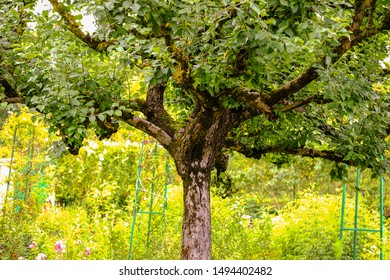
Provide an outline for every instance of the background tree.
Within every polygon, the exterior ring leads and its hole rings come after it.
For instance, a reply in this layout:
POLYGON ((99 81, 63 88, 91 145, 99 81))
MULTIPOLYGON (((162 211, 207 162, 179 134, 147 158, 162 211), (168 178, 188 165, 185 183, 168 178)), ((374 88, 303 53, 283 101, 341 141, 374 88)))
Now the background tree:
POLYGON ((32 29, 27 29, 32 3, 14 1, 3 4, 1 16, 5 23, 1 30, 2 100, 7 103, 22 102, 44 114, 69 148, 70 153, 77 153, 88 128, 95 128, 100 137, 108 137, 117 131, 118 122, 124 122, 154 137, 170 154, 183 181, 184 205, 182 259, 207 259, 211 258, 210 183, 212 169, 217 169, 219 175, 226 170, 230 150, 258 160, 265 154, 275 154, 274 160, 279 163, 285 159, 285 154, 322 158, 366 168, 370 167, 378 173, 385 172, 386 162, 379 159, 389 147, 385 139, 389 132, 388 96, 375 91, 375 85, 386 85, 388 69, 382 66, 388 54, 390 15, 388 0, 329 1, 259 0, 211 1, 207 0, 165 1, 156 0, 64 1, 50 0, 54 13, 46 11, 32 20, 38 24, 32 29), (96 30, 92 35, 84 31, 79 20, 87 13, 93 14, 96 20, 96 30))

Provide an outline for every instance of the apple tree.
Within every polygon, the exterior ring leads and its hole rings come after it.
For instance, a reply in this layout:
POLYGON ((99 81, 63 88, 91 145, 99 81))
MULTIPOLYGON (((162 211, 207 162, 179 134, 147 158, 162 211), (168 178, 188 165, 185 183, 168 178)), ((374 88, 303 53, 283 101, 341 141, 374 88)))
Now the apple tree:
POLYGON ((389 99, 389 65, 385 63, 389 55, 390 5, 389 0, 267 0, 92 0, 50 0, 51 8, 41 13, 32 12, 36 1, 4 1, 0 14, 2 25, 0 29, 0 98, 3 106, 13 103, 24 103, 42 113, 67 145, 71 154, 77 152, 88 129, 92 128, 102 137, 108 137, 116 131, 121 121, 154 137, 171 154, 183 183, 184 205, 182 236, 182 259, 211 259, 210 186, 211 173, 215 168, 220 175, 226 170, 230 152, 235 152, 257 159, 269 154, 276 162, 293 155, 327 159, 338 163, 373 169, 378 174, 385 172, 387 161, 379 159, 389 148, 386 138, 390 132, 389 99), (86 15, 93 15, 96 28, 88 32, 83 26, 86 15))

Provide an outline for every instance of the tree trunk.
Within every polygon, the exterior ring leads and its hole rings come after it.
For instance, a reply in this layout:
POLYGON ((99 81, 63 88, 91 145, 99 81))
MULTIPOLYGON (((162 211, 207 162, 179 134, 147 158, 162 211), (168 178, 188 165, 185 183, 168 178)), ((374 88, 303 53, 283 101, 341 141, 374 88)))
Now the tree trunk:
POLYGON ((193 260, 205 260, 211 258, 211 227, 210 204, 210 171, 198 171, 190 171, 189 177, 183 181, 184 193, 184 213, 182 233, 183 233, 182 242, 182 259, 193 260))
POLYGON ((229 131, 234 127, 236 116, 228 110, 223 109, 221 110, 201 110, 196 117, 177 138, 172 154, 176 165, 177 170, 183 181, 184 209, 184 213, 182 231, 182 259, 195 260, 204 260, 211 259, 211 227, 210 204, 210 187, 211 173, 217 163, 218 159, 223 147, 224 141, 229 131))

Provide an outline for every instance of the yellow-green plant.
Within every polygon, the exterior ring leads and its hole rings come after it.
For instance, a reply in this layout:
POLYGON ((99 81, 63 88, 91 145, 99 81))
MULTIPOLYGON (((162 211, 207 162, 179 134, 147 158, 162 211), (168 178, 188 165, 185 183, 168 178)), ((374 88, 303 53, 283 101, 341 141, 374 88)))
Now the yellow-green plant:
MULTIPOLYGON (((342 242, 339 241, 341 206, 341 196, 329 195, 320 196, 314 193, 303 193, 301 198, 295 202, 287 205, 282 211, 279 217, 275 220, 273 230, 273 247, 276 259, 302 260, 305 259, 353 259, 353 232, 344 232, 342 242)), ((357 245, 358 259, 379 259, 379 248, 380 244, 379 233, 373 233, 359 232, 357 245)), ((379 217, 378 213, 371 211, 365 206, 364 199, 360 200, 358 226, 364 228, 379 228, 379 217)), ((352 228, 354 219, 354 199, 348 198, 346 204, 345 217, 346 227, 352 228)))

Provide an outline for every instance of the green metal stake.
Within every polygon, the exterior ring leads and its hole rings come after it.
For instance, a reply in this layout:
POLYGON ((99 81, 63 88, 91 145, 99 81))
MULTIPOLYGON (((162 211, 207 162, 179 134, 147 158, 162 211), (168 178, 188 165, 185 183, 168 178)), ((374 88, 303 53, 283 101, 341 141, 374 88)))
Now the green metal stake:
MULTIPOLYGON (((384 179, 382 174, 380 177, 380 210, 379 208, 380 216, 380 242, 381 240, 380 247, 380 260, 384 260, 384 252, 383 248, 384 244, 384 179)), ((381 154, 380 159, 383 160, 383 156, 381 154)))
POLYGON ((163 199, 164 197, 164 202, 163 213, 165 216, 167 206, 168 188, 168 184, 171 183, 167 181, 170 179, 169 160, 169 154, 170 153, 166 152, 166 156, 165 173, 164 191, 163 199))
POLYGON ((13 144, 11 154, 10 165, 8 175, 7 185, 6 192, 8 192, 10 185, 10 181, 11 173, 14 157, 14 156, 16 141, 17 127, 18 129, 17 125, 14 130, 13 139, 13 144))
POLYGON ((28 157, 26 173, 25 188, 24 198, 24 202, 26 203, 29 195, 29 176, 31 172, 32 168, 32 161, 34 145, 33 146, 34 134, 34 129, 32 126, 30 132, 31 138, 28 144, 28 157))
POLYGON ((163 201, 164 199, 163 207, 163 211, 153 211, 155 196, 155 184, 156 176, 158 161, 158 143, 157 140, 154 149, 154 164, 152 174, 152 179, 151 188, 150 192, 146 191, 141 188, 141 178, 143 155, 144 153, 145 133, 144 136, 140 151, 140 156, 139 161, 137 178, 136 185, 136 192, 135 197, 132 224, 130 238, 129 250, 128 259, 132 259, 133 249, 133 242, 135 234, 135 226, 136 222, 137 214, 148 214, 148 227, 147 240, 146 244, 147 246, 147 250, 149 249, 151 234, 151 223, 152 215, 157 214, 161 214, 165 215, 167 206, 167 191, 169 180, 169 155, 167 151, 166 157, 165 176, 164 190, 163 201), (139 198, 139 191, 144 191, 150 194, 149 208, 148 211, 145 211, 137 209, 139 198))
POLYGON ((136 219, 137 213, 137 209, 139 192, 141 184, 140 180, 141 176, 142 169, 143 155, 145 137, 145 133, 141 144, 139 161, 137 173, 136 188, 135 198, 134 202, 133 213, 132 225, 130 237, 129 251, 128 258, 130 260, 132 256, 133 246, 133 240, 134 236, 136 219))
POLYGON ((339 240, 342 241, 343 235, 343 231, 345 230, 354 232, 353 255, 354 259, 358 258, 357 257, 357 249, 356 251, 357 243, 357 232, 360 231, 365 232, 380 233, 380 238, 381 242, 380 249, 380 259, 383 260, 384 258, 383 246, 384 242, 384 184, 384 180, 383 176, 380 176, 380 210, 379 208, 380 216, 380 229, 376 229, 358 228, 358 204, 360 177, 360 170, 357 170, 356 181, 355 204, 355 219, 353 228, 344 228, 344 219, 346 199, 346 182, 344 183, 343 188, 342 200, 341 213, 341 219, 339 240))
MULTIPOLYGON (((346 198, 346 192, 347 178, 344 177, 343 180, 344 181, 342 193, 342 200, 341 211, 341 215, 340 230, 339 239, 341 242, 343 237, 344 223, 345 210, 346 198)), ((345 165, 345 169, 349 168, 347 167, 349 166, 345 165)))
POLYGON ((18 126, 15 126, 13 136, 13 143, 11 153, 10 163, 9 167, 7 184, 4 198, 3 213, 2 228, 2 232, 4 232, 4 225, 6 213, 7 200, 10 184, 12 169, 13 162, 16 143, 16 137, 18 126))
POLYGON ((158 154, 158 142, 156 141, 154 149, 154 164, 152 172, 152 177, 151 190, 149 208, 148 226, 147 241, 147 249, 149 249, 150 239, 151 226, 151 222, 153 211, 153 205, 154 199, 155 193, 154 195, 155 189, 155 181, 157 164, 158 154))
POLYGON ((346 183, 343 184, 342 199, 341 213, 341 217, 340 230, 339 239, 342 240, 343 236, 344 222, 345 210, 346 192, 346 183))
MULTIPOLYGON (((355 208, 354 225, 354 229, 356 229, 358 228, 358 221, 359 195, 360 176, 360 169, 357 169, 356 172, 355 194, 355 208)), ((353 247, 353 257, 355 261, 357 257, 357 231, 355 230, 353 232, 354 236, 353 247)))

